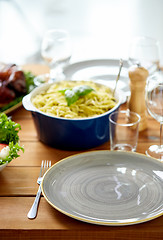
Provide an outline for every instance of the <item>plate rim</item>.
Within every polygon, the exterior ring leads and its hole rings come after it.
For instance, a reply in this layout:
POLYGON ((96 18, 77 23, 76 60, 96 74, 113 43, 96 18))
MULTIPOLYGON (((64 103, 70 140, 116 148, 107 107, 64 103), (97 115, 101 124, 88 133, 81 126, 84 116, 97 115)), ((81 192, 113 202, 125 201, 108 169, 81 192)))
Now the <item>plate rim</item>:
POLYGON ((163 163, 161 162, 162 161, 155 158, 152 158, 144 154, 136 152, 123 151, 107 150, 95 150, 91 151, 88 151, 80 153, 77 153, 64 158, 52 165, 47 171, 44 176, 42 181, 41 186, 42 193, 46 200, 52 207, 65 215, 77 220, 84 222, 98 225, 109 226, 124 226, 137 224, 146 222, 157 218, 161 216, 163 216, 163 212, 155 215, 151 217, 135 221, 117 222, 101 221, 91 220, 83 217, 79 217, 63 210, 50 201, 46 195, 43 186, 44 180, 46 176, 52 168, 54 168, 59 164, 63 163, 63 162, 68 160, 72 158, 80 155, 84 155, 91 154, 99 152, 106 152, 115 154, 119 154, 138 155, 139 157, 141 156, 149 160, 150 161, 159 163, 161 166, 163 163))
MULTIPOLYGON (((112 59, 103 58, 99 59, 90 59, 73 62, 69 64, 69 65, 64 68, 63 72, 64 74, 66 79, 70 79, 69 78, 74 80, 75 78, 73 77, 77 72, 85 69, 91 67, 95 67, 99 66, 100 67, 104 66, 105 67, 109 66, 112 67, 117 67, 118 69, 120 59, 112 59), (85 65, 84 66, 84 67, 81 66, 85 65)), ((123 71, 123 68, 128 69, 130 66, 127 60, 125 58, 123 61, 123 66, 121 74, 121 77, 123 77, 127 80, 125 81, 129 81, 129 78, 127 74, 124 76, 122 75, 123 71)), ((130 94, 130 90, 129 85, 127 90, 120 89, 122 90, 126 96, 129 96, 130 94)), ((99 77, 99 80, 98 79, 94 79, 95 81, 103 80, 102 81, 108 82, 111 80, 100 79, 99 77)), ((86 78, 88 79, 92 79, 91 77, 86 78)), ((108 76, 111 76, 111 74, 108 74, 108 76)), ((84 79, 82 78, 82 76, 80 80, 84 79)), ((117 70, 117 74, 118 76, 118 72, 117 70)), ((116 74, 112 74, 115 75, 116 77, 116 74)), ((79 78, 78 79, 79 81, 79 78)), ((126 85, 127 87, 127 84, 126 85)))
POLYGON ((8 114, 16 110, 22 106, 22 99, 20 102, 15 105, 14 105, 11 107, 7 109, 0 113, 3 113, 8 114))
MULTIPOLYGON (((114 58, 116 59, 112 58, 111 59, 109 58, 98 58, 100 59, 96 58, 98 59, 89 59, 78 61, 73 62, 69 64, 69 65, 65 67, 64 71, 72 67, 72 66, 84 64, 91 63, 91 62, 94 63, 103 62, 107 62, 105 63, 109 62, 111 63, 111 62, 115 63, 115 62, 119 63, 120 59, 114 58)), ((129 67, 128 61, 125 59, 124 58, 123 63, 127 66, 125 67, 129 67)))
MULTIPOLYGON (((65 74, 66 71, 70 71, 69 69, 80 66, 81 65, 85 65, 89 64, 88 65, 92 63, 95 67, 96 66, 98 66, 99 65, 100 66, 102 66, 97 63, 104 62, 105 62, 106 67, 109 64, 107 63, 112 63, 112 62, 114 63, 110 66, 115 66, 115 63, 117 63, 117 68, 118 66, 118 62, 119 64, 120 59, 108 59, 104 58, 98 59, 98 58, 96 59, 90 59, 84 60, 73 62, 69 64, 64 68, 63 73, 65 74), (93 63, 96 63, 97 65, 95 65, 93 63)), ((123 65, 125 68, 129 67, 128 61, 125 58, 123 61, 123 65)), ((117 73, 118 75, 118 72, 117 73)))

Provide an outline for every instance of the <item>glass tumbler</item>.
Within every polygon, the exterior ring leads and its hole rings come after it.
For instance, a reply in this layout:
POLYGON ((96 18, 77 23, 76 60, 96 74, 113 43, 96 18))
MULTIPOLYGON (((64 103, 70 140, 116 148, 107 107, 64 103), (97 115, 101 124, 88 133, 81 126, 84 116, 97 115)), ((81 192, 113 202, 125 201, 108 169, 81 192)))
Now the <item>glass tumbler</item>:
POLYGON ((127 110, 125 111, 117 111, 112 113, 109 117, 110 137, 110 150, 126 151, 130 151, 134 152, 136 151, 138 138, 139 132, 139 127, 140 117, 137 113, 127 110))

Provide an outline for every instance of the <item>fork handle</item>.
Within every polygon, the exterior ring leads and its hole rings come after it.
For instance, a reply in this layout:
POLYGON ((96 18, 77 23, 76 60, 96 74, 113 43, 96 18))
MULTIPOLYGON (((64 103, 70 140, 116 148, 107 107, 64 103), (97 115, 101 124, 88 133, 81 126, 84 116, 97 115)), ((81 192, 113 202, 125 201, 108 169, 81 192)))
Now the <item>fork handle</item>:
POLYGON ((27 217, 30 219, 34 219, 36 217, 37 213, 38 206, 41 194, 41 186, 39 186, 35 199, 33 204, 29 212, 28 213, 27 217))

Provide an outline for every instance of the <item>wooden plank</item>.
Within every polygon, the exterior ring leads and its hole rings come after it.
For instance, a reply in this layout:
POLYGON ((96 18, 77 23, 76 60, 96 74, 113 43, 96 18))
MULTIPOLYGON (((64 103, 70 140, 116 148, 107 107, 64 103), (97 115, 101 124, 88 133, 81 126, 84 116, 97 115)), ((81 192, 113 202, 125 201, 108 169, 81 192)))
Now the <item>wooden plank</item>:
POLYGON ((37 179, 40 171, 40 167, 7 167, 1 172, 0 177, 0 196, 35 196, 37 192, 38 188, 37 179))
POLYGON ((51 234, 55 236, 58 232, 58 239, 65 239, 69 236, 74 237, 71 239, 85 239, 93 239, 93 237, 99 239, 104 239, 103 234, 111 239, 131 239, 131 237, 134 239, 160 239, 163 235, 163 230, 162 226, 163 222, 163 216, 148 222, 136 225, 121 227, 103 226, 91 224, 79 221, 69 217, 59 212, 53 208, 48 204, 44 198, 41 198, 37 218, 33 220, 29 220, 27 217, 27 213, 30 207, 33 202, 34 198, 30 197, 29 198, 19 197, 9 197, 11 198, 2 197, 0 200, 1 211, 0 226, 0 234, 2 237, 2 233, 6 235, 10 233, 10 238, 14 233, 15 237, 19 236, 20 232, 24 237, 26 233, 28 237, 33 233, 37 234, 37 238, 38 236, 45 235, 47 239, 50 239, 51 234), (8 232, 9 228, 11 230, 8 232), (22 231, 17 231, 20 229, 22 231))
POLYGON ((49 67, 47 65, 39 64, 26 64, 28 65, 24 65, 22 66, 22 70, 29 72, 27 71, 29 71, 33 73, 35 75, 39 75, 47 73, 49 73, 49 67))
POLYGON ((12 113, 10 116, 13 118, 11 119, 17 122, 19 119, 31 119, 32 117, 31 112, 27 111, 23 106, 13 112, 12 113))
POLYGON ((23 119, 19 121, 16 122, 19 123, 21 125, 21 129, 19 133, 20 142, 21 141, 38 141, 37 133, 35 128, 34 123, 32 120, 30 121, 27 119, 23 119))
MULTIPOLYGON (((21 153, 21 157, 12 161, 0 174, 0 196, 10 196, 8 195, 14 196, 19 195, 17 196, 28 195, 35 195, 38 187, 36 183, 39 174, 41 162, 43 160, 51 160, 52 165, 61 160, 69 156, 80 153, 77 151, 64 151, 55 149, 47 146, 41 143, 35 142, 29 142, 24 144, 25 149, 25 153, 21 153)), ((145 151, 153 142, 145 143, 144 142, 139 144, 137 149, 139 153, 145 154, 145 151)), ((103 148, 99 149, 100 150, 106 149, 106 145, 103 145, 103 148)), ((88 151, 96 150, 97 149, 92 149, 88 151)), ((109 150, 109 145, 108 148, 109 150)))
POLYGON ((120 229, 119 230, 115 230, 108 227, 104 227, 106 228, 103 230, 96 230, 92 229, 86 230, 79 230, 81 229, 75 230, 65 230, 67 229, 57 230, 47 229, 27 230, 21 229, 23 230, 14 230, 16 229, 8 230, 0 230, 0 232, 1 240, 7 240, 9 239, 16 240, 20 239, 25 240, 39 239, 44 240, 97 240, 107 240, 105 239, 114 240, 138 240, 136 239, 143 240, 154 240, 152 239, 162 240, 163 238, 162 233, 156 231, 151 233, 150 231, 139 231, 141 232, 134 231, 127 228, 128 232, 126 230, 124 231, 120 229))
POLYGON ((13 161, 8 164, 8 168, 10 166, 40 166, 42 160, 51 160, 53 164, 58 161, 62 159, 71 155, 76 154, 81 152, 83 151, 65 151, 53 148, 46 145, 40 142, 23 142, 22 140, 21 144, 24 145, 25 150, 24 153, 20 152, 20 157, 16 159, 12 160, 13 161))
MULTIPOLYGON (((109 150, 110 148, 110 143, 108 142, 98 147, 86 150, 80 151, 66 151, 50 147, 40 142, 23 142, 22 140, 21 144, 24 145, 25 151, 24 153, 20 151, 20 157, 19 157, 8 164, 8 167, 13 166, 40 166, 42 160, 51 160, 53 164, 60 160, 75 154, 78 154, 84 152, 100 150, 109 150)), ((137 152, 145 154, 146 149, 151 145, 155 143, 157 143, 157 141, 151 141, 147 142, 140 142, 138 143, 137 152)))

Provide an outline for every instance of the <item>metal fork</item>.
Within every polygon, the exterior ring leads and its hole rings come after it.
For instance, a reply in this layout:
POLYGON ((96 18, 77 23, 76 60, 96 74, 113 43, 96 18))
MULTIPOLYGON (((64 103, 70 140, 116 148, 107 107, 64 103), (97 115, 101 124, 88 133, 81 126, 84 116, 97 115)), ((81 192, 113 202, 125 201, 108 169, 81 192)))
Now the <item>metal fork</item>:
POLYGON ((28 213, 27 217, 30 219, 32 219, 36 217, 37 215, 37 211, 40 198, 41 194, 41 183, 44 175, 48 168, 51 167, 51 161, 45 161, 47 160, 43 161, 42 160, 40 171, 39 178, 38 176, 37 182, 39 185, 39 186, 34 202, 29 212, 28 213))

